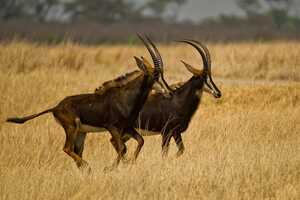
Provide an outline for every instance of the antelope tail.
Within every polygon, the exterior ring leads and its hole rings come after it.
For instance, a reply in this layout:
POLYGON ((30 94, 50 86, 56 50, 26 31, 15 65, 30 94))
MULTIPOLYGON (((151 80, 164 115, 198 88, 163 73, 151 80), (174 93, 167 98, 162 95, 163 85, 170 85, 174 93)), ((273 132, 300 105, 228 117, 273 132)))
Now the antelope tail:
POLYGON ((51 112, 53 112, 54 108, 50 108, 52 109, 48 109, 39 113, 24 117, 21 118, 17 117, 7 118, 6 121, 7 122, 22 124, 29 120, 33 119, 41 115, 51 112))

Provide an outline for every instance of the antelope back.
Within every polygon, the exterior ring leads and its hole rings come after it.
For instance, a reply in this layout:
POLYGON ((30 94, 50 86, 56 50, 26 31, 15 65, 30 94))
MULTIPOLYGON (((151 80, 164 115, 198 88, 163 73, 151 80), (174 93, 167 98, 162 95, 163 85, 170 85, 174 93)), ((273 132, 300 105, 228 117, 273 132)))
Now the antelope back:
POLYGON ((118 77, 115 79, 108 81, 104 82, 102 85, 95 89, 95 93, 101 95, 105 93, 107 91, 113 88, 120 88, 124 86, 125 86, 131 82, 135 80, 140 76, 143 75, 143 72, 136 70, 137 71, 130 72, 118 77))

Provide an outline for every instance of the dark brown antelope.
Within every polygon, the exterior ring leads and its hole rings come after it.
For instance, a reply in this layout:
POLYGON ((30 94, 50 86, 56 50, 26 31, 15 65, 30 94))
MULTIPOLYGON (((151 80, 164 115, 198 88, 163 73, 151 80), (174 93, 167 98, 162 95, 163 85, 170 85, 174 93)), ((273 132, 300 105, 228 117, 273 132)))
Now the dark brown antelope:
MULTIPOLYGON (((82 94, 73 96, 69 96, 65 98, 54 107, 33 115, 20 118, 16 117, 7 119, 7 122, 19 123, 20 124, 37 117, 46 113, 52 113, 55 118, 64 129, 66 135, 66 139, 63 151, 73 158, 79 168, 86 168, 90 169, 87 162, 82 157, 84 143, 87 132, 97 132, 107 130, 110 132, 112 140, 117 147, 118 151, 118 155, 112 167, 116 167, 126 152, 126 144, 120 139, 125 135, 136 140, 138 144, 135 151, 133 160, 136 160, 143 145, 144 141, 140 134, 135 131, 133 125, 138 116, 138 114, 146 100, 149 92, 150 92, 154 82, 159 82, 159 79, 162 66, 156 54, 152 50, 143 38, 139 36, 147 48, 152 58, 154 65, 154 69, 144 58, 144 61, 135 57, 137 65, 141 70, 137 70, 119 77, 111 81, 106 82, 103 84, 101 92, 97 93, 82 94)), ((150 42, 150 39, 146 39, 150 42)))
MULTIPOLYGON (((184 149, 184 143, 183 145, 181 134, 187 129, 193 115, 197 109, 201 101, 201 98, 203 91, 209 92, 211 94, 216 98, 221 98, 221 92, 214 83, 211 74, 211 63, 210 54, 207 48, 202 44, 193 40, 183 40, 182 42, 192 45, 201 55, 203 64, 203 70, 196 69, 182 60, 183 65, 194 75, 189 80, 183 83, 172 85, 171 88, 175 88, 171 97, 167 97, 163 92, 156 92, 150 93, 146 102, 143 107, 135 124, 135 128, 140 130, 141 135, 153 135, 162 134, 162 150, 163 156, 166 156, 168 151, 171 137, 173 137, 177 145, 178 149, 177 156, 183 155, 184 149)), ((130 138, 128 137, 124 137, 121 139, 125 142, 130 138)))

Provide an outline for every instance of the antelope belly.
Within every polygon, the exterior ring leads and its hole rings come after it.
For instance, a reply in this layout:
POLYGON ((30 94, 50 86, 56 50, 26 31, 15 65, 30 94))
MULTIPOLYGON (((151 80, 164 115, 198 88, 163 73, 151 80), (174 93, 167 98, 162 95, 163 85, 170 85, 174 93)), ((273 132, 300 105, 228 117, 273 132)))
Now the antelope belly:
POLYGON ((85 124, 81 124, 80 127, 80 132, 103 132, 107 131, 105 128, 93 126, 85 124))
POLYGON ((138 132, 143 136, 147 136, 160 135, 160 132, 145 130, 141 129, 137 129, 138 132))

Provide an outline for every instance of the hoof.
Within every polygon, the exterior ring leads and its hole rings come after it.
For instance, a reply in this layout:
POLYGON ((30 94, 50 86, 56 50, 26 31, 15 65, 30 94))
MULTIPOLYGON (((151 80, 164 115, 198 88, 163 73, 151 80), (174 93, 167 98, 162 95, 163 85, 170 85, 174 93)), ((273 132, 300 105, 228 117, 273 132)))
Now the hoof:
POLYGON ((131 159, 130 163, 131 165, 135 165, 137 163, 136 160, 137 159, 131 159))
POLYGON ((123 164, 132 164, 132 159, 127 158, 123 158, 122 161, 123 164))
POLYGON ((108 166, 104 168, 103 171, 104 173, 108 173, 113 171, 117 169, 116 168, 115 166, 108 166))
POLYGON ((87 162, 83 160, 82 163, 81 161, 79 165, 78 163, 78 167, 80 170, 81 171, 88 174, 91 174, 92 171, 91 168, 87 162))
POLYGON ((177 158, 181 157, 183 153, 182 151, 178 152, 177 151, 176 156, 177 158))
POLYGON ((162 159, 165 160, 168 158, 168 154, 166 153, 162 153, 162 159))

